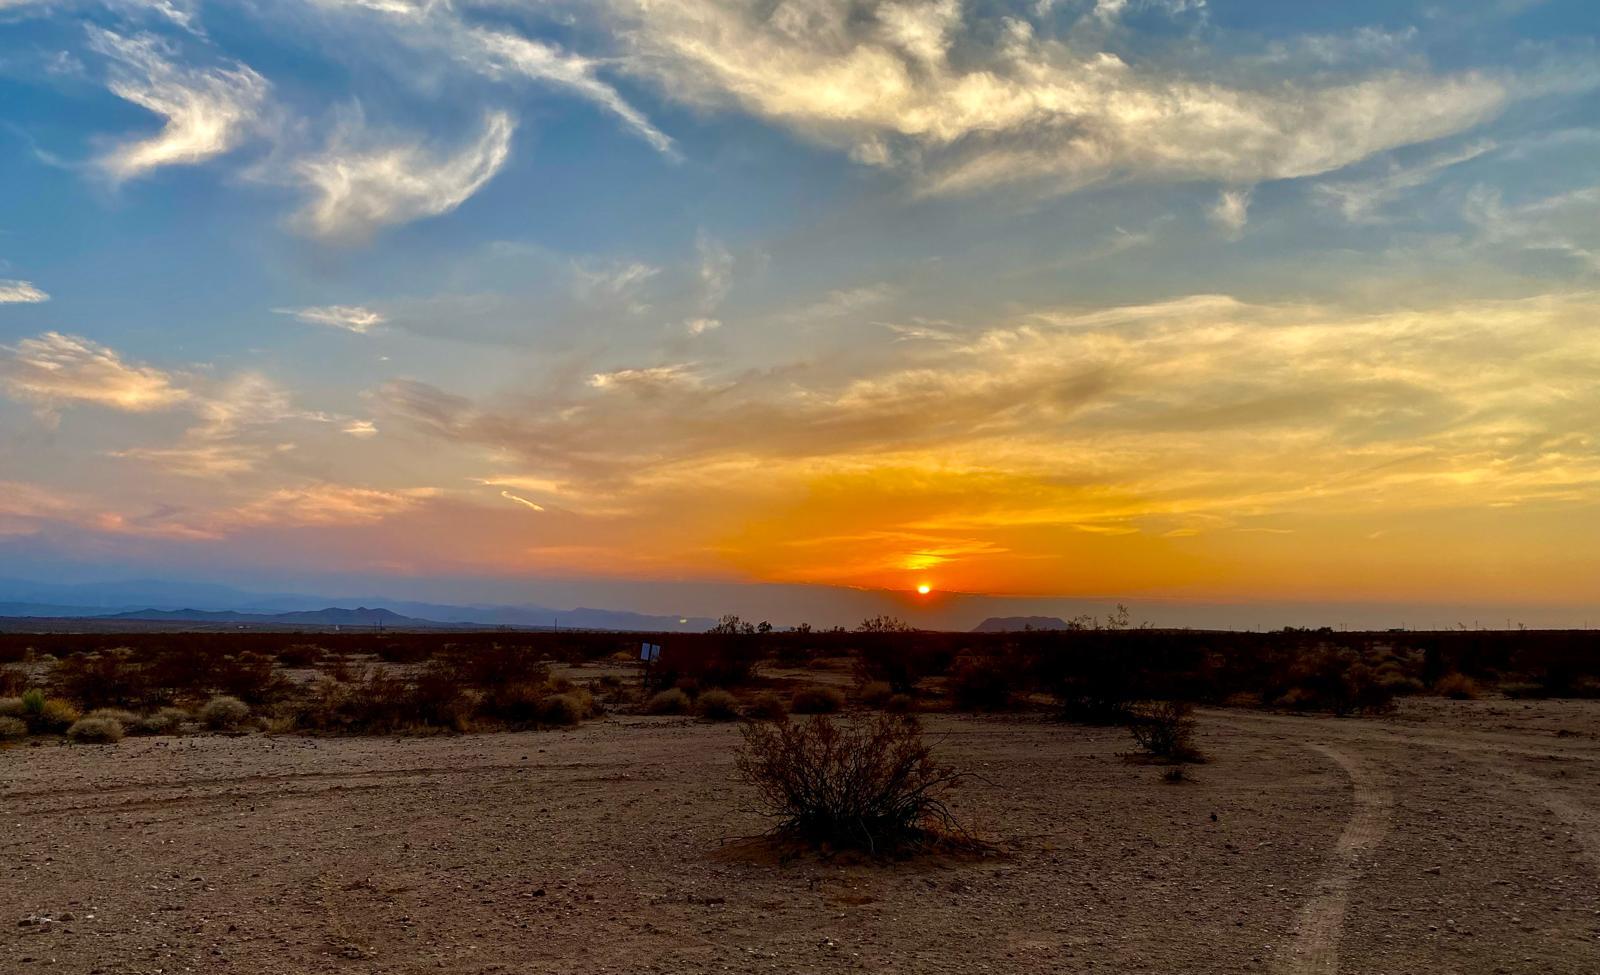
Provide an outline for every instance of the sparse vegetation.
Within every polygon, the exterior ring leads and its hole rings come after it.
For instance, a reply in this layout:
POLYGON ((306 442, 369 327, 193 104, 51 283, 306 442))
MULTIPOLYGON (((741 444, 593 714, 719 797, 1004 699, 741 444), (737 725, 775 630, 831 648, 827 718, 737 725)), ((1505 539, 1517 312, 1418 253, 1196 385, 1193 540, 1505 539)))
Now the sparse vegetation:
POLYGON ((10 716, 0 716, 0 741, 16 741, 25 738, 28 734, 28 725, 19 718, 10 716))
POLYGON ((222 731, 235 730, 249 718, 250 709, 242 700, 226 695, 219 695, 209 700, 200 710, 199 717, 202 723, 211 730, 222 731))
POLYGON ((787 705, 780 696, 775 693, 768 691, 757 695, 751 702, 747 710, 748 717, 756 720, 783 721, 787 719, 789 713, 787 705))
POLYGON ((895 693, 893 687, 886 681, 869 681, 862 684, 857 691, 856 696, 858 701, 864 706, 871 708, 882 708, 885 704, 895 693))
POLYGON ((837 713, 844 708, 846 702, 843 693, 834 688, 813 686, 799 689, 792 696, 789 709, 798 714, 820 715, 837 713))
POLYGON ((730 693, 720 689, 712 689, 701 693, 695 703, 697 713, 703 718, 714 721, 728 721, 737 719, 738 715, 737 699, 730 693))
POLYGON ((125 728, 121 722, 113 718, 92 716, 80 719, 71 725, 66 732, 68 738, 76 744, 114 744, 122 740, 125 734, 125 728))
POLYGON ((951 837, 965 837, 944 802, 947 790, 961 778, 961 773, 936 762, 915 718, 883 715, 853 725, 819 716, 804 722, 750 723, 743 730, 744 742, 736 763, 740 778, 756 790, 763 812, 777 821, 773 833, 817 848, 862 850, 872 853, 895 853, 926 846, 951 837))
POLYGON ((688 713, 691 709, 692 703, 686 692, 676 687, 656 693, 648 702, 646 708, 648 713, 654 715, 674 715, 688 713))
POLYGON ((1475 700, 1481 695, 1481 690, 1476 681, 1458 672, 1453 672, 1440 678, 1435 685, 1435 691, 1442 696, 1454 700, 1475 700))
POLYGON ((190 720, 189 713, 179 708, 167 707, 145 716, 129 727, 130 732, 141 735, 174 735, 180 732, 184 724, 190 720))
POLYGON ((1192 705, 1176 701, 1141 702, 1130 709, 1127 727, 1137 745, 1148 755, 1158 760, 1177 765, 1203 761, 1203 757, 1193 743, 1195 724, 1192 705))

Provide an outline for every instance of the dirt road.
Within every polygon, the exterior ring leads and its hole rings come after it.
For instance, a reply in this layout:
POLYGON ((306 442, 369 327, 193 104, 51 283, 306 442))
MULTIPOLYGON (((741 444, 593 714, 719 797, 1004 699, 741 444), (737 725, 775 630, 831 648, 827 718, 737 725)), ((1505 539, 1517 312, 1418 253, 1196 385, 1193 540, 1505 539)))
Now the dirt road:
POLYGON ((1413 702, 1392 719, 1354 721, 1206 712, 1201 743, 1214 759, 1187 786, 1162 785, 1153 769, 1122 760, 1129 743, 1118 729, 1079 729, 1032 718, 930 720, 944 757, 983 775, 956 794, 956 812, 1008 851, 990 860, 892 865, 760 862, 724 843, 763 828, 730 775, 736 728, 677 719, 615 718, 563 732, 419 739, 188 738, 128 740, 113 748, 51 747, 0 750, 0 972, 179 972, 1096 972, 1203 973, 1600 972, 1600 708, 1595 705, 1413 702))

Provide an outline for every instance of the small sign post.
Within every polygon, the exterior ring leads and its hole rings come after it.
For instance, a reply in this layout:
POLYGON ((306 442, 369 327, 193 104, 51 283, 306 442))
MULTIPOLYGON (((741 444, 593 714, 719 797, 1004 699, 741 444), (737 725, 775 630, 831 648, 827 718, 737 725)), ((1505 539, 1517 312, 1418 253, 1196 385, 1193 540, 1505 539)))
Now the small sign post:
POLYGON ((642 665, 641 674, 641 686, 647 685, 649 673, 653 664, 659 660, 661 652, 661 645, 645 642, 641 646, 639 657, 642 665))

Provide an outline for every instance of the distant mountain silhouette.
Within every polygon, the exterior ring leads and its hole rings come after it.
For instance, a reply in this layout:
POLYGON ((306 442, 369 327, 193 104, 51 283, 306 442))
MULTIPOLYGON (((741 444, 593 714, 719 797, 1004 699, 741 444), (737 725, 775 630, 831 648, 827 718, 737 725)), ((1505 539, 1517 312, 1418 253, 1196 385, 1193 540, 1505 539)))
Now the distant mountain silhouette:
POLYGON ((353 610, 330 607, 321 610, 265 614, 185 609, 179 610, 138 610, 92 617, 101 620, 121 620, 159 622, 233 623, 256 625, 276 625, 384 627, 408 628, 462 625, 403 616, 386 609, 359 607, 353 610))
POLYGON ((979 633, 1016 632, 1027 630, 1064 630, 1069 628, 1066 621, 1054 616, 1016 616, 1014 617, 991 617, 986 619, 971 631, 979 633))

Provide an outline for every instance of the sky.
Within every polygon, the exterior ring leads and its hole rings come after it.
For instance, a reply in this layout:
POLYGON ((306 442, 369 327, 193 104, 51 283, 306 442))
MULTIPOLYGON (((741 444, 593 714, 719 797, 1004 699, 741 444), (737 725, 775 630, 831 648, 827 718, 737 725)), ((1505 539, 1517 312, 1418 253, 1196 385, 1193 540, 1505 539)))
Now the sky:
POLYGON ((0 0, 0 575, 41 579, 134 576, 501 601, 558 599, 620 608, 841 622, 878 603, 914 620, 964 593, 1014 607, 1125 600, 1167 621, 1331 622, 1358 604, 1395 620, 1440 608, 1506 607, 1547 625, 1575 625, 1600 607, 1600 10, 1591 0, 1356 0, 1335 4, 1194 0, 0 0))

